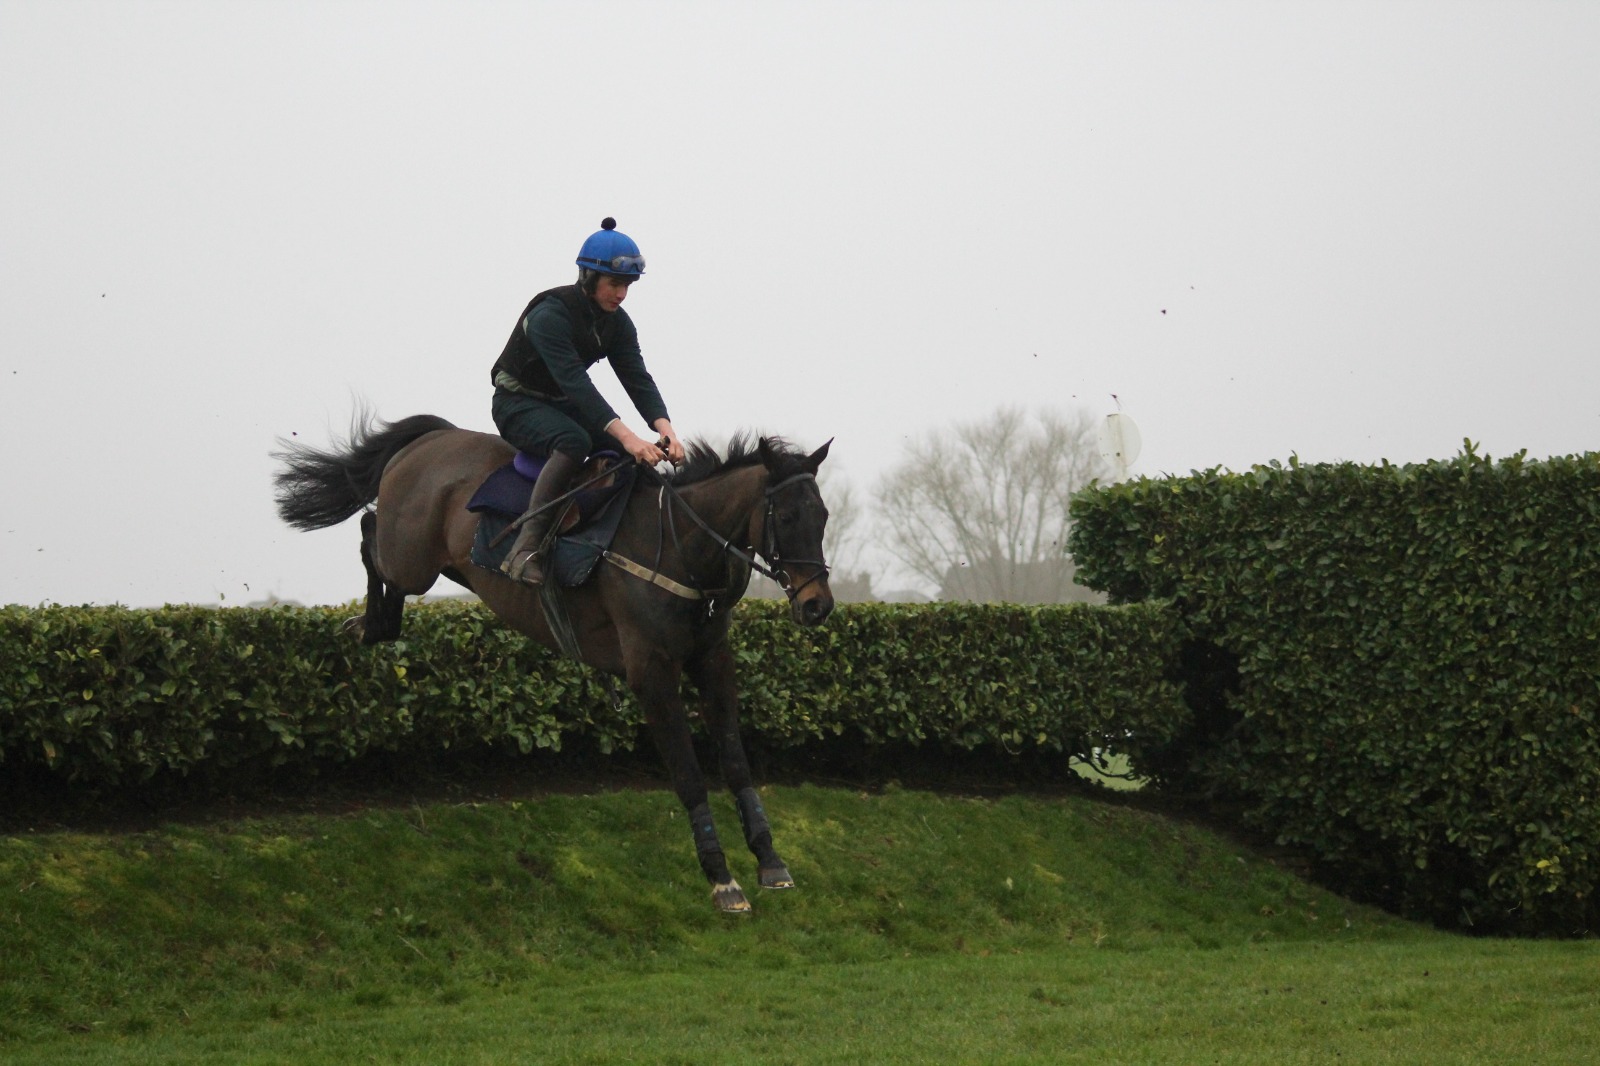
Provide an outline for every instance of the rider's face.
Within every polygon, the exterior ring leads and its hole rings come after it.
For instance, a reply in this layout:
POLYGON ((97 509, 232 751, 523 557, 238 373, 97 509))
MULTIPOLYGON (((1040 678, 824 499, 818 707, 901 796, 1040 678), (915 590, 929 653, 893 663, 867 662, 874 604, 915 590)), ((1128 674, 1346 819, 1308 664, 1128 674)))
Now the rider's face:
POLYGON ((618 309, 626 297, 631 279, 602 274, 598 278, 593 298, 603 311, 612 312, 618 309))

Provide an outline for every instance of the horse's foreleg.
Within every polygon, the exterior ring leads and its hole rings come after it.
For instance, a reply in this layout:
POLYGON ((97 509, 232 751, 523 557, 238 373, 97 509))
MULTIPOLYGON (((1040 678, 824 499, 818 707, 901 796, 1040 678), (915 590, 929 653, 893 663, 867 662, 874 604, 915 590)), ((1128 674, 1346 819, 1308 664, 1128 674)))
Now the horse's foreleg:
POLYGON ((685 711, 678 693, 678 669, 652 656, 649 663, 628 668, 628 683, 641 703, 654 740, 671 776, 675 792, 688 813, 699 863, 712 888, 713 900, 719 910, 736 913, 749 912, 750 905, 742 890, 730 873, 709 806, 707 788, 695 754, 685 711))
POLYGON ((759 882, 762 888, 783 889, 794 887, 794 880, 787 867, 774 848, 770 827, 756 789, 751 785, 736 789, 735 794, 742 825, 748 846, 757 859, 759 882))
POLYGON ((705 701, 708 722, 715 736, 724 780, 735 797, 746 842, 758 864, 759 882, 763 888, 793 888, 794 881, 786 865, 775 850, 770 826, 754 782, 740 732, 737 689, 731 653, 725 642, 689 665, 690 677, 705 701))

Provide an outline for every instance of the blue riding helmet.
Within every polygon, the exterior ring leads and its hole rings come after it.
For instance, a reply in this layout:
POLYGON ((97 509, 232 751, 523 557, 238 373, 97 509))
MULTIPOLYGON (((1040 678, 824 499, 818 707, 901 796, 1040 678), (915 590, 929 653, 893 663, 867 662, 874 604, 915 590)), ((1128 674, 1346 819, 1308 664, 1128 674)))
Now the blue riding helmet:
POLYGON ((602 219, 601 229, 588 237, 581 248, 576 261, 580 268, 619 277, 637 278, 643 274, 645 261, 633 240, 615 229, 616 223, 612 217, 602 219))

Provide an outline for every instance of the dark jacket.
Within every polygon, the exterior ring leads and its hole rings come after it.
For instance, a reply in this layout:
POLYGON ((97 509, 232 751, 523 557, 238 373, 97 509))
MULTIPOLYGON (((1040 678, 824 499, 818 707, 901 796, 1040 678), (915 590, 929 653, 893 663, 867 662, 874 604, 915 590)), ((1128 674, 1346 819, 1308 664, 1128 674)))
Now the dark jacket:
POLYGON ((655 383, 644 363, 634 325, 625 311, 603 312, 576 284, 543 291, 530 300, 490 375, 495 386, 548 401, 569 403, 597 430, 619 416, 588 378, 588 367, 605 358, 647 426, 669 415, 655 383))

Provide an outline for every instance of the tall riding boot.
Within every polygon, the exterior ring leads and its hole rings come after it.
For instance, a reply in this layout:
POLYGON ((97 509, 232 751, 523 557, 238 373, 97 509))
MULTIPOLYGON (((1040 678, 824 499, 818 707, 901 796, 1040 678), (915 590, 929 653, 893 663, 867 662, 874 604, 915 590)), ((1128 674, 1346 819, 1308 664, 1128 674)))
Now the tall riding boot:
POLYGON ((538 476, 531 494, 528 509, 509 554, 501 568, 511 578, 532 586, 541 586, 544 580, 543 555, 554 524, 564 507, 551 503, 566 492, 583 463, 582 457, 555 451, 547 459, 538 476))

